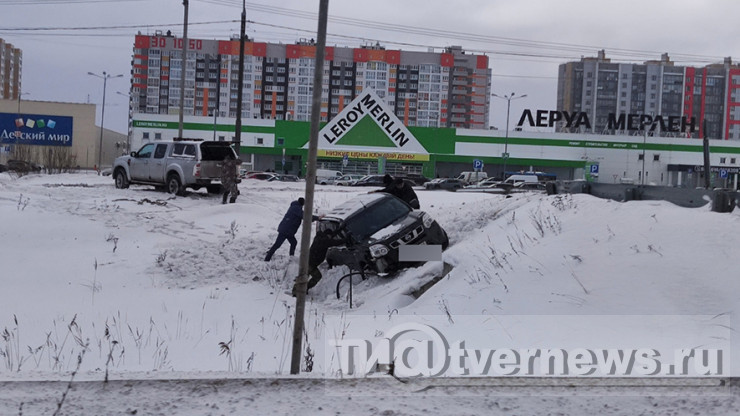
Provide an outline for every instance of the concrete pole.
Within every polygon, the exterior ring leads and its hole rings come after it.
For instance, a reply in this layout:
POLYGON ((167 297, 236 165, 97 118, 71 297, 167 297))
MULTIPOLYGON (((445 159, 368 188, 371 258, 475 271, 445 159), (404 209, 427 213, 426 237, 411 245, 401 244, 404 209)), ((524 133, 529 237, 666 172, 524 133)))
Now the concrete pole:
POLYGON ((243 0, 243 8, 241 16, 240 39, 240 49, 237 98, 237 110, 235 126, 235 135, 234 139, 237 156, 240 154, 241 141, 242 119, 243 83, 244 73, 244 60, 245 38, 246 14, 246 9, 245 0, 243 0))
POLYGON ((184 100, 184 95, 186 71, 186 67, 188 44, 187 33, 189 0, 183 0, 184 10, 183 36, 182 55, 181 82, 180 89, 179 112, 178 135, 179 139, 183 137, 184 100))
POLYGON ((312 223, 314 195, 314 190, 316 179, 316 165, 319 127, 321 119, 321 99, 328 13, 328 0, 320 0, 317 40, 313 86, 310 133, 306 178, 305 200, 301 240, 299 274, 295 281, 296 293, 296 307, 291 362, 291 374, 298 374, 300 370, 306 296, 308 277, 308 260, 312 223))

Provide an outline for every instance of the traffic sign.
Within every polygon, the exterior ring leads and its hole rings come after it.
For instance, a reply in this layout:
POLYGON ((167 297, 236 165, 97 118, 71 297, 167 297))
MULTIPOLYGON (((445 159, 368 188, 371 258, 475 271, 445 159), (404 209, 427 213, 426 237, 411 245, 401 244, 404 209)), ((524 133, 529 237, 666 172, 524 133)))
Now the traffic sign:
POLYGON ((720 178, 724 178, 723 179, 728 177, 728 170, 726 169, 719 169, 719 174, 720 178))
POLYGON ((503 153, 502 154, 502 158, 504 159, 508 159, 509 157, 509 153, 505 152, 503 153))
POLYGON ((590 173, 594 174, 598 174, 599 172, 599 165, 597 164, 592 164, 590 167, 590 173))
POLYGON ((349 158, 347 153, 346 152, 343 156, 342 164, 345 168, 348 164, 349 158))
POLYGON ((476 159, 473 162, 473 166, 474 170, 482 170, 484 165, 482 160, 476 159))

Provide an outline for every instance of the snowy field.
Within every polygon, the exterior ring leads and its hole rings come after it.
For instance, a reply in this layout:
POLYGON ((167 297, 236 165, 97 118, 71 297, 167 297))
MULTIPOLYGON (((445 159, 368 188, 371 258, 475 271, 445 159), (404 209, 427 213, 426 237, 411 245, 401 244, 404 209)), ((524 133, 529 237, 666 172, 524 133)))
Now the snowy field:
MULTIPOLYGON (((450 235, 451 247, 442 255, 453 271, 421 295, 419 289, 442 269, 442 262, 431 262, 389 278, 373 277, 354 286, 352 310, 346 297, 335 298, 335 285, 346 269, 324 269, 324 278, 308 297, 303 369, 312 369, 297 378, 288 376, 295 300, 284 292, 291 287, 296 268, 285 243, 268 264, 261 260, 277 234, 276 227, 291 201, 303 195, 303 184, 243 181, 238 202, 226 205, 203 191, 176 198, 141 185, 117 191, 111 178, 89 174, 11 176, 0 173, 0 290, 0 414, 52 414, 74 371, 80 367, 64 407, 69 414, 293 414, 302 410, 309 414, 738 414, 738 386, 717 387, 730 375, 740 375, 736 329, 739 286, 735 246, 740 230, 740 213, 716 214, 708 208, 688 209, 657 201, 614 202, 581 195, 516 194, 512 196, 416 190, 423 210, 432 215, 450 235), (720 376, 666 389, 677 378, 640 377, 625 387, 595 386, 580 378, 583 387, 535 386, 540 377, 495 378, 497 384, 517 380, 521 387, 469 387, 453 368, 439 374, 455 388, 440 388, 411 377, 401 383, 387 375, 375 374, 363 380, 351 376, 331 343, 336 339, 375 339, 409 322, 435 327, 447 338, 481 348, 647 348, 668 351, 677 348, 703 348, 722 352, 720 376)), ((318 215, 368 189, 318 186, 315 207, 318 215)))

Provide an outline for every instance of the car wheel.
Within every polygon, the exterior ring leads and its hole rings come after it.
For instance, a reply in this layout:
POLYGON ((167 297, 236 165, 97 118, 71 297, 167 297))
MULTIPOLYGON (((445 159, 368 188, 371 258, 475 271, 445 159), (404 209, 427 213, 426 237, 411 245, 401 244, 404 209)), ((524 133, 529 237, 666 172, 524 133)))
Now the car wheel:
POLYGON ((129 182, 126 176, 126 174, 124 170, 119 168, 115 172, 114 183, 115 181, 115 187, 118 189, 125 189, 129 187, 129 182))
POLYGON ((167 181, 167 192, 174 195, 183 195, 183 188, 180 180, 177 174, 169 174, 167 181))

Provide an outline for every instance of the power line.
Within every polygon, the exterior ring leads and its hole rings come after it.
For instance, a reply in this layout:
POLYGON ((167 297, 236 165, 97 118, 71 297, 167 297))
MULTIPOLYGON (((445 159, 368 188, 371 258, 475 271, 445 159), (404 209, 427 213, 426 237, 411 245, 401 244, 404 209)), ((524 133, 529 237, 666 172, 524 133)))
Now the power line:
MULTIPOLYGON (((474 42, 493 43, 501 45, 530 48, 560 50, 561 51, 583 53, 591 53, 595 50, 608 49, 610 54, 620 56, 640 56, 644 58, 655 57, 663 52, 587 45, 582 45, 566 43, 543 41, 537 41, 497 36, 475 34, 464 32, 450 31, 436 28, 434 29, 386 23, 360 19, 337 16, 331 16, 329 21, 354 27, 358 26, 379 30, 433 37, 445 37, 474 42)), ((316 13, 255 3, 247 3, 247 8, 255 11, 304 19, 315 21, 317 17, 316 13)), ((724 57, 678 53, 669 53, 674 56, 689 59, 705 61, 715 61, 724 57)), ((241 6, 241 2, 237 0, 199 0, 205 3, 216 4, 227 6, 241 6)))
POLYGON ((27 6, 32 6, 54 4, 66 5, 69 4, 96 3, 107 3, 140 2, 147 1, 145 0, 25 0, 27 1, 19 0, 0 0, 0 5, 12 6, 13 5, 27 6))
MULTIPOLYGON (((352 18, 340 17, 330 17, 330 21, 335 21, 342 24, 365 27, 371 29, 396 32, 431 37, 443 37, 477 43, 487 43, 533 49, 543 49, 566 52, 566 54, 504 50, 465 47, 467 51, 493 55, 526 58, 538 58, 564 61, 579 58, 571 53, 589 53, 600 47, 551 42, 545 42, 468 33, 399 25, 352 18)), ((172 27, 180 28, 181 22, 160 24, 100 26, 0 28, 1 33, 11 32, 16 35, 22 32, 55 32, 47 34, 54 36, 130 36, 130 34, 92 34, 82 35, 74 33, 57 33, 61 31, 111 30, 172 27)), ((357 36, 334 33, 328 33, 332 38, 357 40, 365 42, 381 42, 385 44, 409 47, 443 49, 447 46, 380 39, 368 36, 357 36)), ((247 2, 249 9, 274 15, 280 15, 315 20, 315 13, 247 2)), ((624 57, 626 63, 638 56, 643 59, 654 57, 658 52, 631 49, 609 48, 609 55, 624 57)), ((672 54, 672 59, 676 62, 714 62, 723 58, 704 55, 672 54)), ((313 30, 250 20, 251 24, 298 32, 314 34, 313 30)), ((135 1, 139 0, 42 0, 57 4, 67 4, 80 2, 93 3, 105 3, 135 1)), ((199 0, 205 3, 229 6, 241 6, 241 2, 225 0, 199 0)), ((195 22, 188 24, 195 26, 234 23, 238 20, 221 20, 217 21, 195 22)), ((0 4, 31 3, 18 0, 0 0, 0 4)))

